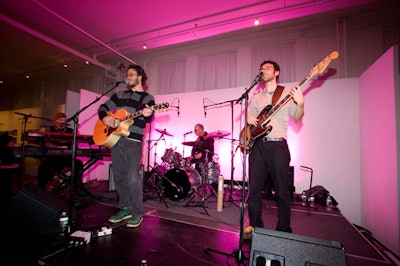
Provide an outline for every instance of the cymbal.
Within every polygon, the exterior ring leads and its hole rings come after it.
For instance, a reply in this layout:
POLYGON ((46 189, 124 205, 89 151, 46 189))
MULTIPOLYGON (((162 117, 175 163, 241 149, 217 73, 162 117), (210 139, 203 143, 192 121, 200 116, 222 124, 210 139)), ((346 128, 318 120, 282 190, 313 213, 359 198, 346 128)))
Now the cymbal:
POLYGON ((183 145, 190 146, 196 146, 197 145, 195 141, 188 141, 186 142, 182 142, 183 145))
POLYGON ((230 132, 224 131, 215 131, 217 132, 212 132, 207 135, 207 138, 220 138, 230 135, 230 132))
POLYGON ((162 130, 160 129, 156 129, 154 130, 162 134, 169 136, 173 136, 173 134, 167 132, 166 129, 162 130))
POLYGON ((196 142, 194 141, 189 141, 187 142, 182 142, 183 145, 195 147, 202 149, 209 149, 209 144, 207 142, 203 141, 196 142))

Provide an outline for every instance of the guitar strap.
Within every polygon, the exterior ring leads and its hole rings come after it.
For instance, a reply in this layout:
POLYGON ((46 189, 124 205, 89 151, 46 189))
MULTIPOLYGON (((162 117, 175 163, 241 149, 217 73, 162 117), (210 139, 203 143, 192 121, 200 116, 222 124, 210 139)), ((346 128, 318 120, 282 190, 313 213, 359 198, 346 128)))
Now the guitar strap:
POLYGON ((284 87, 280 85, 278 85, 273 95, 272 101, 272 105, 275 105, 278 101, 282 94, 284 87))
POLYGON ((138 109, 142 109, 144 108, 144 104, 142 103, 144 98, 149 94, 147 92, 143 92, 139 100, 138 99, 138 104, 137 111, 138 109))

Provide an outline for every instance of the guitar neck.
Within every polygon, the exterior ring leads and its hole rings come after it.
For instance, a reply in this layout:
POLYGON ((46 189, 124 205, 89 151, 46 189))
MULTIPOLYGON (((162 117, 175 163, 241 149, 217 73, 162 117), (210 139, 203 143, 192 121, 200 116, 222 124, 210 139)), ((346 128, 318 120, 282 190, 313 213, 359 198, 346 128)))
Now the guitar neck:
MULTIPOLYGON (((272 116, 273 115, 285 104, 293 97, 289 94, 287 94, 280 102, 271 108, 271 109, 268 113, 268 117, 272 116)), ((313 75, 312 74, 308 74, 297 86, 300 88, 304 86, 304 84, 305 84, 311 79, 313 75)))
POLYGON ((134 113, 124 116, 120 119, 120 121, 124 121, 126 120, 133 119, 142 115, 143 111, 143 109, 138 111, 137 111, 134 113))

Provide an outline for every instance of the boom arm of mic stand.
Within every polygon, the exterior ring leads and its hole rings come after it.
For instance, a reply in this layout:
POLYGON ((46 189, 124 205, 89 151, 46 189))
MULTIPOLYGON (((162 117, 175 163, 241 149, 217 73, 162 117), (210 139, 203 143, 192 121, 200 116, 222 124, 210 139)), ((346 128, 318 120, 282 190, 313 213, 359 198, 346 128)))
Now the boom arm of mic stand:
MULTIPOLYGON (((244 99, 248 100, 248 95, 252 88, 257 84, 258 84, 258 83, 260 79, 258 76, 253 82, 249 88, 245 88, 245 91, 240 98, 235 101, 235 103, 239 103, 240 102, 244 99)), ((246 118, 246 126, 247 124, 247 116, 246 118)))

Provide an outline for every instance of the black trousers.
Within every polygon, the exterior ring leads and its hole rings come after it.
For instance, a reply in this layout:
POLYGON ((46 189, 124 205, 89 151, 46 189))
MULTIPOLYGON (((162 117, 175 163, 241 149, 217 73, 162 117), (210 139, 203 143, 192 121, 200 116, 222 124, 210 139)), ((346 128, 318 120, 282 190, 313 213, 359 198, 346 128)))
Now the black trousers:
POLYGON ((291 232, 292 230, 290 226, 290 212, 291 196, 289 190, 289 176, 290 152, 286 141, 271 141, 265 142, 261 139, 255 143, 249 156, 249 186, 248 209, 250 222, 250 226, 263 228, 264 224, 262 218, 262 193, 265 181, 268 176, 268 170, 277 193, 278 213, 278 221, 275 229, 279 231, 291 232))

